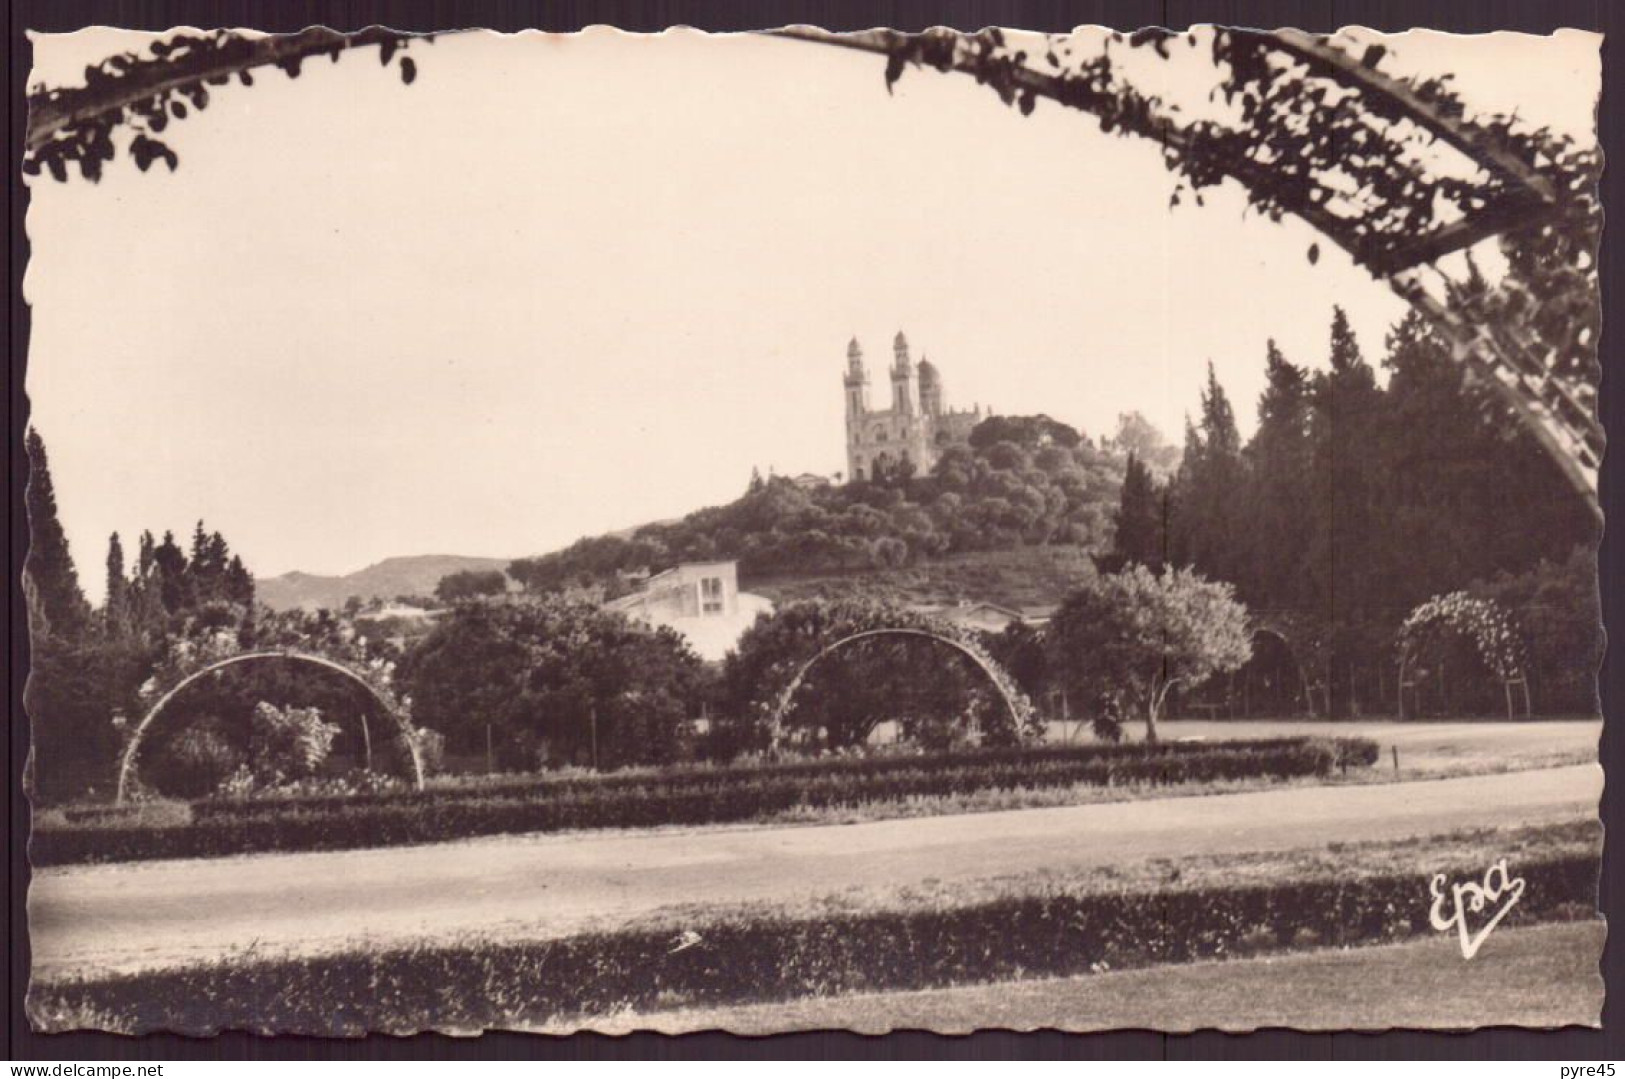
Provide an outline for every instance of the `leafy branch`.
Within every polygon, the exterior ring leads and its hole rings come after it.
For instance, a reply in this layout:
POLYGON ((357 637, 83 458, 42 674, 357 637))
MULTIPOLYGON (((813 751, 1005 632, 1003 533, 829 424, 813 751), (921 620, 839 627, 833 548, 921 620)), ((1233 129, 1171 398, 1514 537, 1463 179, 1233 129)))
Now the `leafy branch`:
MULTIPOLYGON (((800 25, 771 35, 883 54, 888 91, 910 66, 967 74, 1028 116, 1042 98, 1094 116, 1104 132, 1142 137, 1158 143, 1176 182, 1170 205, 1231 178, 1243 185, 1249 207, 1274 221, 1297 215, 1417 308, 1541 443, 1594 512, 1603 434, 1595 413, 1600 305, 1596 274, 1601 231, 1600 151, 1545 128, 1531 131, 1511 115, 1470 116, 1449 75, 1406 79, 1382 71, 1386 48, 1375 43, 1356 56, 1319 35, 1212 27, 1180 34, 1159 27, 1108 36, 1103 49, 1088 48, 1068 34, 1043 37, 1037 56, 995 28, 968 35, 941 27, 914 34, 883 29, 842 35, 800 25), (1192 119, 1181 106, 1137 89, 1118 60, 1126 49, 1167 61, 1201 51, 1204 39, 1215 78, 1208 97, 1210 117, 1192 119), (1496 237, 1510 268, 1496 288, 1444 283, 1444 296, 1425 287, 1418 276, 1444 256, 1496 237)), ((1307 249, 1310 263, 1319 261, 1319 243, 1307 249)))
POLYGON ((257 35, 231 30, 175 34, 151 43, 144 54, 128 50, 86 67, 84 85, 66 88, 36 88, 30 92, 23 169, 28 176, 47 172, 60 183, 68 179, 70 165, 76 165, 84 178, 96 183, 117 153, 113 132, 124 126, 132 131, 127 151, 142 172, 161 159, 172 172, 178 165, 177 153, 159 136, 172 123, 209 107, 212 89, 236 82, 252 87, 255 69, 279 67, 290 78, 298 78, 306 61, 325 55, 335 63, 348 50, 376 45, 381 66, 395 64, 404 85, 415 82, 417 63, 405 51, 415 41, 433 41, 432 35, 412 35, 374 26, 347 33, 316 26, 291 35, 257 35))

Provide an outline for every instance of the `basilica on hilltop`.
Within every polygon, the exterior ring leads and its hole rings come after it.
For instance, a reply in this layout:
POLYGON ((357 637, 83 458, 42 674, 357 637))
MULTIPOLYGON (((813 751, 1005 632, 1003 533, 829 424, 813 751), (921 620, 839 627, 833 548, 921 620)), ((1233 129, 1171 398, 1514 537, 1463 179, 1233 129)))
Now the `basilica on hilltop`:
POLYGON ((930 472, 944 447, 966 443, 972 429, 989 415, 979 406, 969 410, 948 410, 940 371, 924 356, 917 365, 911 360, 906 336, 900 331, 895 337, 889 374, 891 385, 891 407, 887 410, 872 410, 869 401, 869 380, 861 346, 855 338, 849 343, 845 378, 848 478, 851 483, 873 479, 908 460, 918 475, 930 472))

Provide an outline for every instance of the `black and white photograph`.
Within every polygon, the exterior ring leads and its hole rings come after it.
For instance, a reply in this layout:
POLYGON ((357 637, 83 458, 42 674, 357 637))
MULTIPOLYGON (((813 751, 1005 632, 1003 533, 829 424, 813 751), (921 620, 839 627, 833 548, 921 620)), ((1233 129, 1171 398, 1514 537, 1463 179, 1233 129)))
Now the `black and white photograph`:
POLYGON ((740 33, 347 29, 34 32, 21 172, 28 189, 26 519, 29 1025, 37 1032, 317 1035, 627 1032, 1349 1031, 1598 1028, 1603 1018, 1601 604, 1601 35, 1225 27, 837 31, 790 25, 740 33))

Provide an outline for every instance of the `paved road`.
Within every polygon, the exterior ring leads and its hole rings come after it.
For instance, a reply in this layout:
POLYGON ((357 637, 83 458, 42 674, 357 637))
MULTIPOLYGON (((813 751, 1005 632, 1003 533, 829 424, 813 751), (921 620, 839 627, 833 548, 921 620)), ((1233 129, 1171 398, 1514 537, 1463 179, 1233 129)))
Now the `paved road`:
POLYGON ((268 951, 319 952, 358 942, 393 943, 476 932, 519 938, 544 938, 624 921, 669 905, 808 899, 858 888, 991 877, 1048 867, 1062 869, 1185 854, 1273 850, 1594 816, 1603 786, 1600 767, 1585 765, 1516 773, 1377 785, 1282 790, 839 825, 490 838, 449 844, 364 851, 262 855, 44 870, 34 879, 28 905, 36 972, 127 970, 204 960, 255 944, 268 951))

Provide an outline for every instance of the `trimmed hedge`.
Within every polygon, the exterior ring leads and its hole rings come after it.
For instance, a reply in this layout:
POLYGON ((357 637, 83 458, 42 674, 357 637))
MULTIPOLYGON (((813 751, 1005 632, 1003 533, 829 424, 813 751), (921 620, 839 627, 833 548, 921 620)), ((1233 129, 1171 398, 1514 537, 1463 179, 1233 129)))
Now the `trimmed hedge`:
MULTIPOLYGON (((133 1033, 168 1028, 198 1035, 231 1028, 332 1035, 543 1024, 634 1009, 640 1011, 1058 976, 1315 947, 1374 944, 1431 934, 1427 878, 1407 874, 1177 891, 1022 895, 954 909, 887 911, 798 919, 747 915, 693 928, 698 937, 679 950, 671 930, 630 930, 511 945, 491 943, 415 947, 259 962, 225 961, 206 967, 112 976, 92 981, 37 982, 30 988, 28 1014, 44 1030, 70 1029, 85 1018, 133 1033)), ((1599 861, 1591 853, 1513 865, 1527 889, 1501 927, 1595 917, 1599 861)), ((1452 870, 1453 880, 1477 878, 1482 865, 1452 870)), ((1443 940, 1440 954, 1447 957, 1454 942, 1443 940)))
POLYGON ((1185 761, 1219 752, 1256 754, 1261 776, 1271 775, 1272 756, 1297 745, 1312 744, 1330 747, 1334 766, 1374 764, 1381 748, 1366 738, 1287 738, 1234 740, 1212 743, 1180 742, 997 747, 928 754, 893 754, 864 757, 836 757, 718 767, 679 768, 559 778, 542 774, 468 778, 459 786, 433 786, 424 790, 403 789, 344 795, 271 796, 258 798, 205 800, 194 804, 194 819, 255 815, 297 808, 308 811, 329 811, 357 805, 427 803, 442 805, 455 800, 482 801, 493 797, 563 798, 588 794, 672 792, 708 789, 724 785, 834 777, 877 778, 922 771, 940 774, 959 769, 1015 767, 1027 769, 1094 762, 1141 767, 1152 761, 1185 761))
POLYGON ((167 858, 212 857, 253 852, 357 849, 428 843, 486 835, 741 822, 766 818, 792 809, 850 807, 915 798, 963 796, 985 791, 1135 784, 1163 785, 1322 776, 1365 751, 1356 741, 1296 738, 1265 741, 1118 746, 1036 747, 947 755, 886 757, 535 782, 522 785, 364 795, 196 802, 189 825, 164 825, 113 819, 104 824, 35 829, 29 853, 35 866, 167 858))

